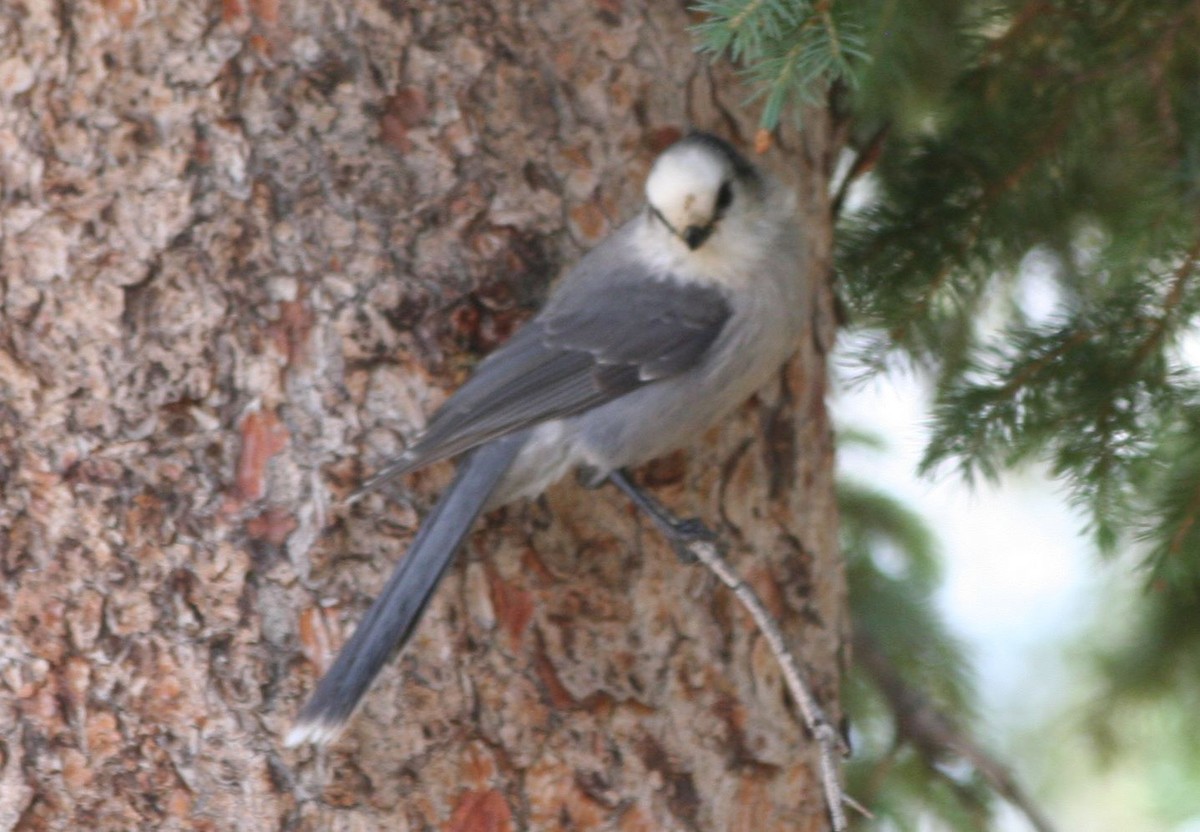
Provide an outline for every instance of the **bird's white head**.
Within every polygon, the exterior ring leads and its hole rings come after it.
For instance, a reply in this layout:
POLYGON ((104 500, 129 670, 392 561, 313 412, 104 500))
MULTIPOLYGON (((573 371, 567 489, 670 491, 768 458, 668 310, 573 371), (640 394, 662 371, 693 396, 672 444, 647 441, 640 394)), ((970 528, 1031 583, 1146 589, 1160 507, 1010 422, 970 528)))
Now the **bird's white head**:
POLYGON ((646 182, 646 196, 652 220, 660 223, 689 249, 695 251, 705 244, 718 229, 721 221, 730 211, 738 210, 737 201, 758 196, 759 176, 757 170, 726 142, 709 134, 693 132, 662 153, 655 163, 646 182))

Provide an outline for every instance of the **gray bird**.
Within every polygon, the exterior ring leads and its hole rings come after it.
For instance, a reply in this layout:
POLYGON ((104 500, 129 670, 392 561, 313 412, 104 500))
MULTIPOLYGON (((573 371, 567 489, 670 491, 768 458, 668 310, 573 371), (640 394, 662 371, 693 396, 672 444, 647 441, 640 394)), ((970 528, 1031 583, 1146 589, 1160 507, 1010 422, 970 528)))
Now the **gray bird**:
POLYGON ((646 183, 646 207, 588 253, 563 280, 540 313, 482 362, 466 383, 439 409, 410 447, 364 484, 359 494, 416 468, 469 451, 453 482, 419 530, 413 544, 301 712, 286 744, 327 743, 339 734, 384 664, 405 645, 464 537, 481 512, 538 493, 575 468, 587 485, 598 485, 612 474, 683 446, 758 390, 791 354, 808 313, 799 268, 802 250, 793 194, 716 136, 693 132, 667 149, 655 162, 646 183))

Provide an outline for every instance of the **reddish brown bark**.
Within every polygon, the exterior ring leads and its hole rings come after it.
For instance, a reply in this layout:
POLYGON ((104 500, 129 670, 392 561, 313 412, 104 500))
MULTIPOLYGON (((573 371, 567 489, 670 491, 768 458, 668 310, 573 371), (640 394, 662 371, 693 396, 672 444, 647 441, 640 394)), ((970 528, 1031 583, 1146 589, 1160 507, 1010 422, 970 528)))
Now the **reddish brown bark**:
MULTIPOLYGON (((451 469, 441 465, 404 483, 409 500, 373 498, 349 510, 337 504, 543 297, 551 278, 634 209, 652 156, 690 123, 752 145, 752 118, 739 115, 745 89, 695 56, 681 7, 654 2, 445 3, 120 0, 59 4, 11 0, 0 17, 0 571, 0 829, 825 829, 812 748, 784 699, 778 668, 737 603, 698 568, 682 566, 618 494, 559 485, 542 500, 490 516, 439 593, 412 648, 384 676, 346 736, 325 756, 279 745, 291 717, 398 558, 451 469)), ((845 610, 835 530, 823 357, 830 340, 828 172, 834 133, 816 111, 803 142, 791 138, 764 163, 798 180, 813 250, 802 272, 813 290, 813 331, 781 382, 690 451, 652 465, 643 475, 671 505, 720 524, 737 563, 784 621, 823 703, 835 709, 845 610)))

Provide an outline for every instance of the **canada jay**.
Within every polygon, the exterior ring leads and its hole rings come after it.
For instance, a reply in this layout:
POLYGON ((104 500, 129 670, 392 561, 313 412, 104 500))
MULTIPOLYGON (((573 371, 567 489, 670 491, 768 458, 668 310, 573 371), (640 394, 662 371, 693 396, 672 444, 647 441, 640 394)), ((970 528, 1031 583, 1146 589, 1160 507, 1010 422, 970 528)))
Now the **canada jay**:
POLYGON ((646 207, 587 254, 563 280, 540 313, 482 362, 466 383, 434 414, 425 431, 363 486, 364 491, 429 463, 466 453, 453 482, 420 529, 409 550, 301 712, 286 743, 327 742, 336 737, 384 664, 406 643, 464 537, 481 512, 541 491, 575 468, 587 484, 600 484, 612 473, 681 447, 747 399, 790 355, 807 313, 799 267, 802 251, 793 193, 759 170, 722 139, 694 132, 667 149, 654 163, 645 186, 646 207))

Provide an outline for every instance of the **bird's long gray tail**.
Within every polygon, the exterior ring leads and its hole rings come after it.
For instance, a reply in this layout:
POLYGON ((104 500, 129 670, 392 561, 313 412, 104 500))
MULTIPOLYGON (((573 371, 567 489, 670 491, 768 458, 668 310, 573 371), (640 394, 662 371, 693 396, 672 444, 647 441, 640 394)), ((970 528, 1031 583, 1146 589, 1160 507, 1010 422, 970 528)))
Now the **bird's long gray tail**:
POLYGON ((523 446, 528 434, 524 433, 502 438, 476 449, 462 462, 454 480, 420 528, 410 548, 298 716, 285 742, 290 747, 306 742, 324 743, 336 738, 384 665, 410 638, 421 615, 461 543, 523 446))

